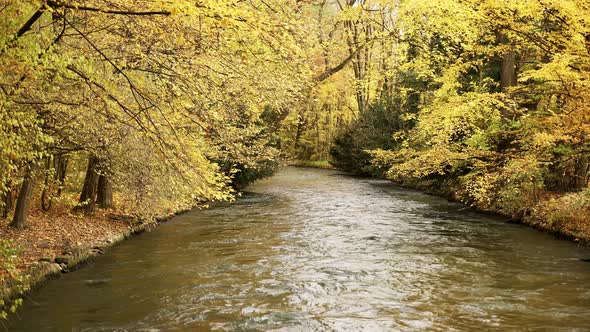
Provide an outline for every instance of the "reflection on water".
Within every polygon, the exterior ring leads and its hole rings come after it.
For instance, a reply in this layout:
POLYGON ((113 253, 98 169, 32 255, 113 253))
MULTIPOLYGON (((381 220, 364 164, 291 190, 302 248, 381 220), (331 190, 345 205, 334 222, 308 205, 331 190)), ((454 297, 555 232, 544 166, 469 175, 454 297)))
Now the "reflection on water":
POLYGON ((385 181, 353 178, 333 171, 287 168, 274 178, 258 182, 236 202, 205 211, 195 211, 179 217, 155 231, 122 244, 84 269, 51 282, 33 295, 11 324, 9 331, 225 331, 274 331, 493 330, 533 329, 564 330, 590 328, 590 264, 579 259, 590 258, 590 251, 520 226, 503 223, 498 219, 465 210, 463 206, 417 192, 398 188, 385 181))

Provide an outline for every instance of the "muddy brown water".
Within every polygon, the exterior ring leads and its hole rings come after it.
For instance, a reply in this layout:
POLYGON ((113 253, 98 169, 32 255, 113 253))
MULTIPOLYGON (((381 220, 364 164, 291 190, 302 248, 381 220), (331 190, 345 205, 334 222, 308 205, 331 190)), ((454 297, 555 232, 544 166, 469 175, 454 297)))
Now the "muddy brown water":
POLYGON ((150 233, 143 234, 118 246, 80 270, 49 282, 34 293, 8 325, 10 331, 369 331, 590 330, 590 264, 581 260, 590 258, 590 250, 519 225, 507 224, 500 219, 466 210, 464 206, 418 192, 399 188, 384 180, 354 178, 334 171, 302 168, 286 168, 273 178, 258 182, 234 203, 221 205, 207 211, 194 211, 178 217, 150 233))

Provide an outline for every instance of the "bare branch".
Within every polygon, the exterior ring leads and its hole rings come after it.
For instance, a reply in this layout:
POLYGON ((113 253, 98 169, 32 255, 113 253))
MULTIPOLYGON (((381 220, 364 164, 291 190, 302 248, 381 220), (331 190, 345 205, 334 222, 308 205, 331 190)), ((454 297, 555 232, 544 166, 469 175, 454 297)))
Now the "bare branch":
POLYGON ((113 10, 96 8, 92 7, 71 5, 64 3, 56 1, 48 1, 47 4, 49 7, 56 8, 65 8, 69 9, 86 11, 97 12, 108 14, 121 15, 146 16, 155 15, 162 15, 167 16, 171 15, 171 11, 141 11, 119 10, 113 10))

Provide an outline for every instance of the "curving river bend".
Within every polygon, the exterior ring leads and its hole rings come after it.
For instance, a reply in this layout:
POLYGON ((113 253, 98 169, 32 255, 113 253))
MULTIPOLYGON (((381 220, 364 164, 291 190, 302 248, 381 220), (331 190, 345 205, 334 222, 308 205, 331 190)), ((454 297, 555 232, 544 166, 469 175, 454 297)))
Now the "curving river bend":
POLYGON ((590 264, 580 260, 590 258, 590 250, 517 225, 503 223, 500 219, 465 210, 463 206, 411 190, 401 189, 383 180, 353 178, 333 171, 287 167, 273 178, 256 183, 236 202, 204 211, 194 211, 181 216, 151 232, 121 244, 83 269, 50 282, 32 295, 9 325, 8 331, 342 331, 390 331, 563 330, 590 330, 590 264))

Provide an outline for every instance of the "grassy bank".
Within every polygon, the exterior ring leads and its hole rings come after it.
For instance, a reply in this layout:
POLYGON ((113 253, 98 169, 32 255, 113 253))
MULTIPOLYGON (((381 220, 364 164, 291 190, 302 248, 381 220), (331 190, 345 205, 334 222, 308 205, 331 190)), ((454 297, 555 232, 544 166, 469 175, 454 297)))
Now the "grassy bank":
POLYGON ((336 169, 329 163, 331 162, 323 160, 321 161, 316 161, 297 160, 297 161, 291 162, 290 161, 289 166, 304 167, 316 168, 325 169, 336 169))

